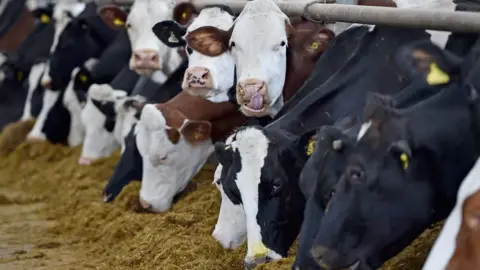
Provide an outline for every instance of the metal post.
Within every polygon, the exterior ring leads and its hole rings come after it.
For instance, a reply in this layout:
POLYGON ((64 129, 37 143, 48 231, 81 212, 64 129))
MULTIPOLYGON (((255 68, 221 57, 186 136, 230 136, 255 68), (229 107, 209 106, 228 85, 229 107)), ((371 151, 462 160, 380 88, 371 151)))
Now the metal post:
MULTIPOLYGON (((406 9, 386 7, 361 6, 351 5, 329 4, 322 4, 318 3, 311 6, 308 10, 311 18, 320 21, 331 21, 368 24, 402 27, 413 28, 420 28, 443 31, 460 32, 480 32, 480 13, 473 12, 418 9, 406 9)), ((235 0, 192 0, 192 2, 199 10, 207 5, 218 4, 222 4, 231 7, 234 12, 239 13, 243 8, 246 2, 235 0)), ((282 11, 289 16, 299 16, 304 14, 306 3, 300 3, 276 2, 282 11)))

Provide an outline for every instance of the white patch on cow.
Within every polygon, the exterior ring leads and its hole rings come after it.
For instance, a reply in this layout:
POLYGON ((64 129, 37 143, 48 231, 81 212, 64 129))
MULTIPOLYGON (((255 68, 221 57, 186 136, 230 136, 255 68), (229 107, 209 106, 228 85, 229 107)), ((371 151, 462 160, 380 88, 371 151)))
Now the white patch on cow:
MULTIPOLYGON (((240 153, 242 168, 237 174, 236 184, 240 192, 246 216, 247 230, 247 252, 246 261, 252 261, 256 256, 254 246, 261 246, 266 248, 262 242, 261 229, 257 219, 258 209, 259 186, 261 179, 261 170, 264 165, 265 159, 268 153, 269 140, 262 131, 254 127, 250 127, 237 132, 235 136, 236 140, 232 142, 232 148, 240 153)), ((268 249, 267 256, 273 259, 278 259, 282 257, 272 250, 268 249)))
MULTIPOLYGON (((398 8, 404 8, 432 10, 455 11, 456 5, 452 0, 424 0, 420 1, 416 0, 393 0, 396 4, 398 8)), ((427 30, 428 33, 431 34, 431 41, 436 44, 442 48, 445 48, 446 44, 451 33, 446 31, 427 30)))
POLYGON ((169 140, 167 135, 166 130, 172 128, 166 125, 166 120, 161 112, 153 105, 146 105, 142 111, 142 115, 136 126, 137 135, 136 138, 137 146, 143 160, 143 174, 140 192, 140 197, 152 206, 152 211, 161 212, 167 211, 171 207, 174 196, 183 190, 191 180, 193 176, 197 174, 213 151, 213 145, 210 139, 195 146, 189 144, 182 135, 178 143, 174 144, 169 140))
POLYGON ((47 65, 45 62, 42 62, 37 64, 33 65, 30 71, 28 79, 28 90, 27 95, 24 106, 23 113, 21 119, 23 121, 35 118, 31 115, 31 106, 32 98, 33 94, 37 87, 40 81, 42 75, 47 65))
POLYGON ((367 122, 363 123, 361 127, 357 136, 357 141, 360 141, 363 136, 367 133, 372 124, 372 121, 370 120, 367 122))
MULTIPOLYGON (((199 67, 208 69, 213 81, 213 88, 206 96, 208 100, 216 103, 228 101, 228 91, 234 84, 234 75, 235 61, 229 50, 215 57, 206 56, 194 50, 188 57, 189 63, 188 68, 199 67)), ((223 11, 219 8, 209 8, 201 11, 198 17, 196 17, 192 23, 187 29, 187 34, 203 26, 212 26, 225 31, 229 30, 233 24, 233 17, 227 12, 223 11)))
POLYGON ((182 59, 176 49, 170 48, 161 42, 155 35, 152 30, 152 28, 157 22, 165 20, 173 20, 173 10, 176 4, 175 0, 136 0, 132 6, 127 19, 128 33, 132 48, 132 56, 130 60, 130 68, 141 75, 151 75, 152 70, 138 69, 134 68, 134 63, 135 59, 134 54, 136 52, 148 50, 157 53, 160 69, 168 76, 176 70, 181 63, 182 59))
MULTIPOLYGON (((215 184, 221 195, 221 201, 219 215, 212 235, 221 245, 224 249, 235 249, 242 245, 246 238, 247 237, 245 212, 242 205, 235 205, 224 192, 220 179, 223 167, 220 163, 215 170, 213 183, 215 184)), ((234 133, 226 139, 226 145, 229 145, 233 141, 234 133)))
MULTIPOLYGON (((235 46, 232 51, 237 67, 237 77, 239 83, 249 79, 255 79, 264 82, 267 87, 269 103, 270 107, 277 111, 283 106, 283 100, 282 95, 286 74, 287 60, 286 51, 288 44, 285 24, 290 23, 288 18, 272 0, 254 0, 246 3, 243 10, 236 20, 232 35, 230 42, 234 42, 235 46), (281 42, 285 42, 286 46, 281 46, 281 42)), ((268 114, 274 116, 275 112, 269 111, 268 114)))
MULTIPOLYGON (((53 41, 50 49, 50 53, 53 54, 55 51, 58 44, 59 40, 61 34, 68 24, 72 20, 73 19, 66 15, 69 11, 73 17, 78 16, 82 12, 83 12, 86 6, 86 3, 76 1, 72 0, 68 0, 64 1, 60 1, 55 5, 53 13, 54 24, 54 28, 55 28, 53 41)), ((51 81, 49 74, 49 68, 44 74, 41 81, 43 85, 51 81)))
POLYGON ((116 100, 115 105, 115 111, 117 115, 117 124, 121 124, 121 129, 119 134, 114 134, 121 146, 121 153, 123 153, 125 149, 125 138, 131 130, 133 125, 139 121, 135 116, 138 110, 130 107, 126 108, 124 104, 125 102, 133 100, 139 103, 143 103, 146 102, 146 98, 137 94, 136 96, 130 96, 116 100))
POLYGON ((42 131, 43 128, 48 115, 53 106, 57 101, 60 95, 60 91, 53 91, 49 89, 45 89, 43 97, 43 105, 40 113, 32 129, 27 136, 27 139, 46 140, 46 135, 42 131))
POLYGON ((0 54, 0 66, 4 64, 2 63, 5 63, 7 59, 7 56, 5 54, 1 53, 0 54))
POLYGON ((103 102, 115 102, 118 100, 126 97, 126 92, 119 90, 113 90, 110 85, 106 84, 99 85, 94 83, 89 89, 87 94, 88 94, 87 102, 81 113, 81 121, 85 129, 85 136, 81 155, 81 159, 92 161, 104 157, 110 156, 120 145, 122 131, 122 126, 117 115, 115 126, 113 132, 108 132, 104 127, 106 116, 92 103, 92 99, 103 102))
POLYGON ((160 70, 157 70, 153 72, 150 78, 150 79, 156 83, 161 85, 161 84, 165 83, 168 78, 165 74, 165 73, 160 70))
POLYGON ((458 191, 456 204, 446 221, 443 228, 430 252, 425 264, 421 270, 432 270, 445 269, 453 254, 456 247, 456 240, 462 221, 462 210, 465 199, 480 190, 480 181, 478 180, 480 177, 480 159, 477 159, 477 161, 463 181, 458 191))
POLYGON ((74 147, 81 144, 83 140, 84 136, 84 130, 83 125, 81 122, 81 117, 82 106, 76 96, 74 89, 74 79, 81 67, 78 67, 73 70, 71 75, 71 79, 65 91, 63 98, 63 103, 65 107, 69 112, 71 117, 70 129, 69 134, 67 141, 69 146, 74 147))

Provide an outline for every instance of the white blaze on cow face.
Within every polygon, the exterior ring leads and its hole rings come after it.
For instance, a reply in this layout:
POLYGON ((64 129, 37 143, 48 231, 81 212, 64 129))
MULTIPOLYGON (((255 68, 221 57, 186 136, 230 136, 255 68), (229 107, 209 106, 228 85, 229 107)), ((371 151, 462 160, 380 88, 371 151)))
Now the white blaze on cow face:
POLYGON ((31 119, 33 119, 33 116, 31 114, 31 108, 32 96, 37 87, 40 82, 41 77, 46 68, 47 64, 44 62, 42 62, 35 65, 33 65, 30 71, 28 79, 28 89, 27 96, 26 98, 22 116, 21 119, 23 121, 31 119))
POLYGON ((130 61, 130 68, 141 75, 151 75, 154 70, 161 70, 168 76, 178 67, 182 60, 176 49, 169 48, 158 39, 153 32, 152 28, 158 21, 169 20, 173 19, 173 11, 175 4, 175 0, 137 0, 133 5, 127 19, 126 25, 132 48, 132 55, 130 61))
MULTIPOLYGON (((223 102, 228 101, 227 91, 234 85, 234 74, 235 62, 229 50, 219 55, 213 57, 205 55, 188 47, 186 49, 189 62, 188 69, 186 70, 182 85, 183 90, 187 90, 190 94, 203 96, 213 102, 223 102)), ((201 11, 198 17, 196 17, 192 23, 187 29, 186 37, 191 32, 203 26, 213 26, 219 29, 227 31, 233 26, 233 17, 229 13, 218 8, 209 8, 201 11)))
MULTIPOLYGON (((214 176, 214 182, 221 195, 221 201, 218 219, 213 232, 212 235, 221 245, 224 249, 237 249, 246 239, 247 234, 246 227, 246 221, 245 212, 242 205, 235 205, 227 196, 224 191, 220 180, 223 166, 219 164, 216 169, 214 176)), ((234 135, 231 135, 226 141, 227 145, 232 143, 234 135)))
POLYGON ((261 179, 261 170, 264 165, 264 161, 268 153, 269 140, 262 131, 254 127, 249 127, 236 133, 235 138, 231 145, 233 150, 237 151, 241 158, 241 169, 237 174, 235 181, 241 196, 246 217, 247 229, 247 255, 245 261, 247 263, 255 261, 256 258, 267 257, 274 259, 280 259, 281 255, 266 247, 262 241, 261 228, 257 220, 258 209, 259 187, 261 179))
POLYGON ((241 106, 242 112, 248 116, 262 116, 269 115, 274 116, 283 105, 282 93, 286 76, 287 58, 286 52, 288 44, 286 26, 289 22, 288 18, 278 7, 272 0, 256 0, 247 3, 242 12, 236 20, 230 41, 231 51, 235 59, 237 67, 237 100, 241 106))
MULTIPOLYGON (((73 17, 77 16, 86 8, 86 3, 75 1, 70 1, 61 1, 55 5, 53 12, 54 26, 54 36, 52 44, 50 49, 50 53, 53 54, 55 51, 58 44, 59 40, 61 34, 73 17)), ((44 74, 42 78, 41 83, 47 88, 51 81, 49 74, 49 67, 44 74)))
POLYGON ((167 121, 162 113, 153 105, 148 104, 144 107, 142 111, 141 117, 136 126, 136 141, 139 152, 143 160, 143 174, 140 192, 140 202, 144 208, 154 212, 162 212, 167 211, 171 207, 174 196, 183 190, 195 174, 197 174, 213 151, 213 145, 210 138, 194 146, 185 140, 182 130, 188 122, 186 119, 180 131, 180 136, 178 142, 174 144, 169 138, 166 131, 173 128, 167 125, 167 121))
POLYGON ((88 165, 93 161, 100 158, 110 156, 120 145, 122 130, 121 121, 118 121, 118 115, 115 119, 116 121, 113 132, 109 132, 105 127, 105 122, 107 118, 94 104, 92 100, 93 99, 104 103, 109 102, 115 103, 116 101, 126 97, 126 91, 114 90, 107 84, 100 85, 94 84, 88 89, 88 95, 87 102, 81 113, 81 120, 85 130, 85 136, 81 156, 79 160, 79 164, 84 165, 88 165))

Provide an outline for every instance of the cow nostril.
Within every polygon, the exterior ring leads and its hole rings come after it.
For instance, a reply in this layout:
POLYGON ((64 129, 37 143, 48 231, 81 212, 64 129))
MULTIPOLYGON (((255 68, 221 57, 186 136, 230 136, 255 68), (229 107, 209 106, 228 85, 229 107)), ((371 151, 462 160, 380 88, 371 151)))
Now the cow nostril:
POLYGON ((152 63, 153 62, 157 62, 159 58, 158 55, 159 54, 153 54, 151 58, 152 63))
POLYGON ((137 53, 134 53, 134 57, 136 61, 140 61, 142 57, 137 53))

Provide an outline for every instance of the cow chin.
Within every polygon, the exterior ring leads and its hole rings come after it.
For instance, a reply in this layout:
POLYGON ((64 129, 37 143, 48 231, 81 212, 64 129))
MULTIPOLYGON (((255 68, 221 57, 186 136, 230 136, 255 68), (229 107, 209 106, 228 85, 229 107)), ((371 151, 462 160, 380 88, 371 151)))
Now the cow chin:
POLYGON ((216 92, 215 90, 210 88, 196 87, 192 87, 188 88, 189 87, 182 89, 187 92, 189 95, 196 96, 204 98, 208 98, 213 96, 217 93, 216 92))
POLYGON ((245 105, 241 105, 240 110, 245 116, 250 117, 261 117, 268 116, 269 108, 270 107, 268 104, 264 104, 262 109, 258 110, 252 109, 245 105))
POLYGON ((133 67, 132 69, 138 74, 142 76, 151 76, 155 70, 158 70, 156 69, 151 68, 137 67, 133 67))

